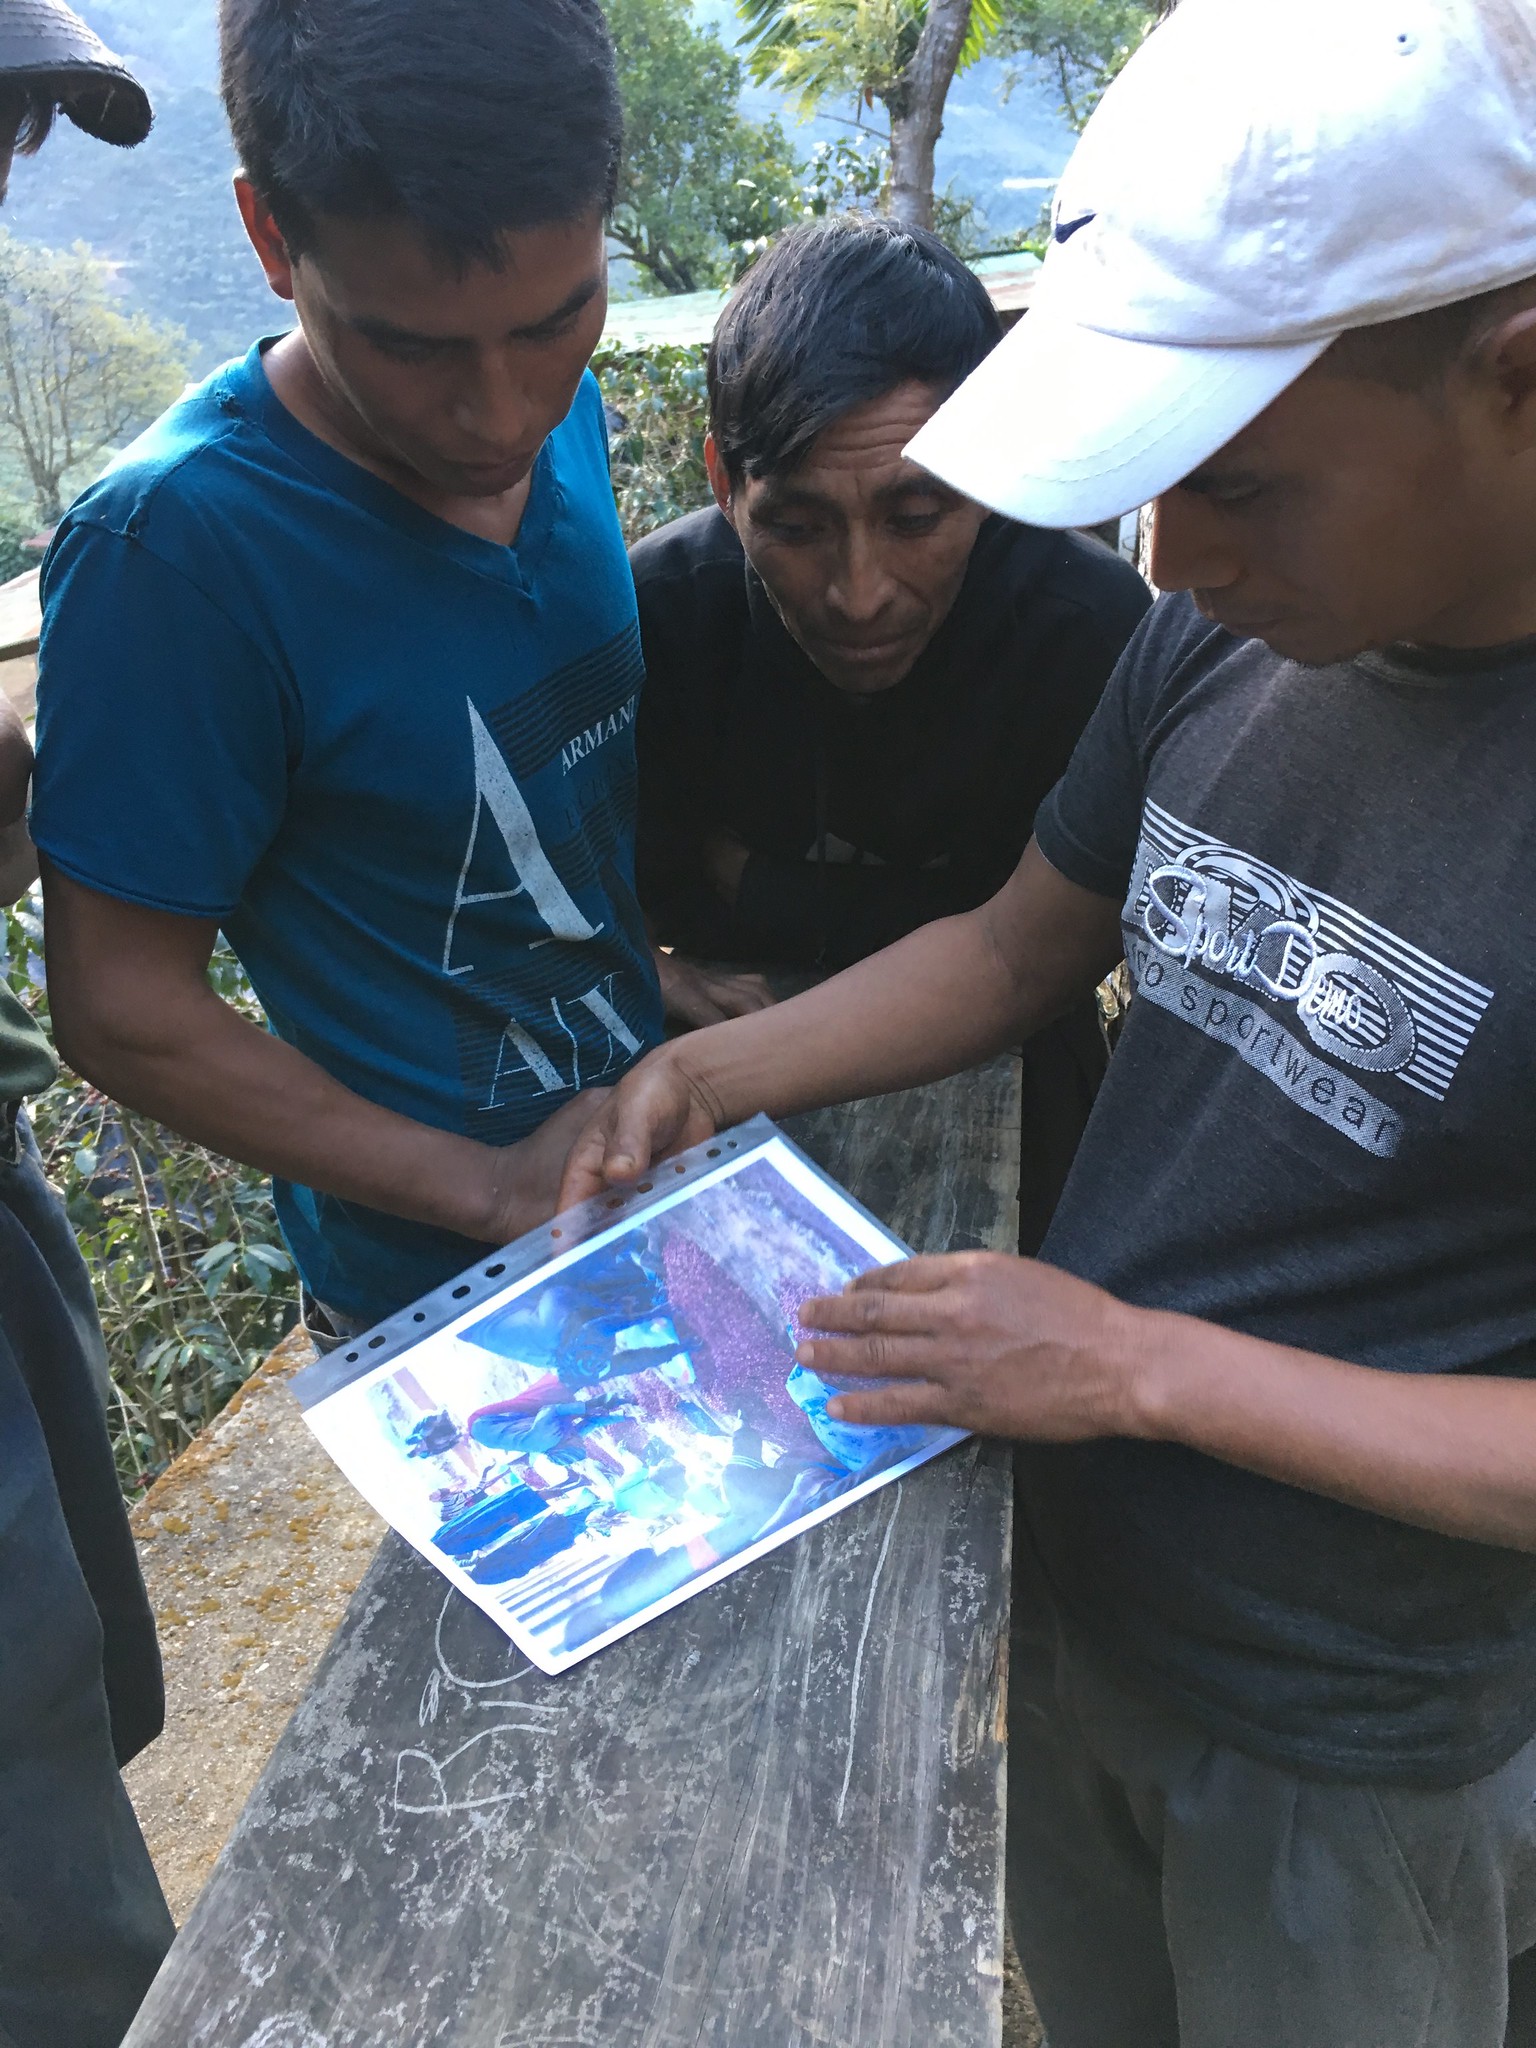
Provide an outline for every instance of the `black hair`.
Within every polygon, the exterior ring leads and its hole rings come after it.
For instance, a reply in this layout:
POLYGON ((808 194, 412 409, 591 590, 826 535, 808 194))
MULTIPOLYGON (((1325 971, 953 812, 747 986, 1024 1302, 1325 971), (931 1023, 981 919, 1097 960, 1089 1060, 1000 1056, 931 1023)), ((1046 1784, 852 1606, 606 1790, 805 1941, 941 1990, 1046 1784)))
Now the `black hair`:
POLYGON ((52 131, 59 108, 58 95, 50 80, 6 77, 0 80, 0 144, 9 144, 17 155, 34 155, 52 131))
POLYGON ((611 43, 598 0, 221 0, 222 93, 243 168, 270 210, 293 256, 305 253, 321 217, 403 220, 414 227, 437 256, 453 267, 500 262, 503 234, 609 211, 616 188, 623 124, 611 43))
POLYGON ((979 278, 932 233, 872 215, 848 214, 790 229, 767 250, 739 284, 720 317, 708 358, 709 416, 717 448, 729 476, 758 478, 794 468, 826 428, 852 409, 914 379, 938 387, 947 397, 1001 339, 1000 321, 979 278))

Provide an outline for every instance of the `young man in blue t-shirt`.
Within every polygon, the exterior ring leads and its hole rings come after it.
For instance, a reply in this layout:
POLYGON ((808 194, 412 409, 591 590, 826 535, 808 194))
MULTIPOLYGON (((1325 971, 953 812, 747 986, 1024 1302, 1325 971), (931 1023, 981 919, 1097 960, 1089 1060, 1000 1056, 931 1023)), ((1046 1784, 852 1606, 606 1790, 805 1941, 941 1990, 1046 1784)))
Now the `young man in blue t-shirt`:
POLYGON ((226 0, 222 21, 225 98, 243 168, 235 188, 247 231, 275 292, 295 305, 297 330, 216 374, 161 421, 68 514, 47 562, 34 834, 44 859, 53 1018, 65 1057, 113 1096, 275 1176, 279 1213, 308 1289, 342 1330, 386 1314, 549 1214, 577 1094, 615 1079, 662 1031, 657 971, 632 886, 633 722, 642 672, 633 590, 610 491, 602 403, 586 367, 606 318, 605 233, 622 135, 611 48, 596 0, 312 0, 226 0), (221 928, 245 964, 274 1028, 263 1034, 213 995, 204 972, 221 928))

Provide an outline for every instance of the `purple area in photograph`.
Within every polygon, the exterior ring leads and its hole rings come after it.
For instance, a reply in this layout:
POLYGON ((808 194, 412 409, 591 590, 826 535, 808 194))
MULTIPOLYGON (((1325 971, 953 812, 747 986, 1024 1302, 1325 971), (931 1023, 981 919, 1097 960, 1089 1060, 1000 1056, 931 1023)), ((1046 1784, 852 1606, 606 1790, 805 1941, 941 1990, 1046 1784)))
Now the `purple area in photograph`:
POLYGON ((673 1232, 664 1241, 662 1256, 668 1297, 680 1339, 687 1350, 701 1388, 727 1396, 743 1420, 766 1439, 801 1455, 820 1457, 823 1449, 804 1413, 789 1394, 786 1383, 794 1364, 793 1346, 786 1327, 771 1325, 747 1294, 699 1243, 673 1232))

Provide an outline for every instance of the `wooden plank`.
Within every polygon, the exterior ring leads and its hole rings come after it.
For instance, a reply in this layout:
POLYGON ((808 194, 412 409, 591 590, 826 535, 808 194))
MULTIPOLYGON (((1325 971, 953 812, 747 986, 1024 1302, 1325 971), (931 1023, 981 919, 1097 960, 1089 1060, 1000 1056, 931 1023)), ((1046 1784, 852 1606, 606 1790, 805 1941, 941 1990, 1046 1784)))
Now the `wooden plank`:
MULTIPOLYGON (((627 2048, 995 2048, 1000 2043, 1009 1465, 1000 1447, 969 1444, 800 1538, 558 1679, 545 1678, 398 1538, 386 1540, 124 2048, 627 2048)), ((969 1077, 796 1121, 797 1140, 918 1249, 1007 1246, 1017 1223, 1018 1062, 1003 1059, 969 1077)))
POLYGON ((34 656, 11 660, 0 660, 0 692, 13 706, 24 723, 30 723, 36 716, 37 661, 34 656))
POLYGON ((0 587, 0 662, 35 654, 38 649, 42 624, 39 569, 28 571, 0 587))

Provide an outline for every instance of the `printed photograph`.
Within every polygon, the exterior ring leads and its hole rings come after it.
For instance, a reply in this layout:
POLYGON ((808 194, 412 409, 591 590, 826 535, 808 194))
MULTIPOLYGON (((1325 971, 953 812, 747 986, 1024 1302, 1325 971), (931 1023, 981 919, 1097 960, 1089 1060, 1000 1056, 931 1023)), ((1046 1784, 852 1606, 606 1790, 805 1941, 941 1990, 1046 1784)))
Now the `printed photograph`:
POLYGON ((828 1514, 961 1440, 955 1430, 856 1427, 827 1414, 833 1389, 795 1361, 800 1304, 906 1252, 777 1137, 560 1258, 310 1410, 308 1420, 331 1454, 380 1513, 490 1614, 540 1668, 557 1673, 828 1514))

